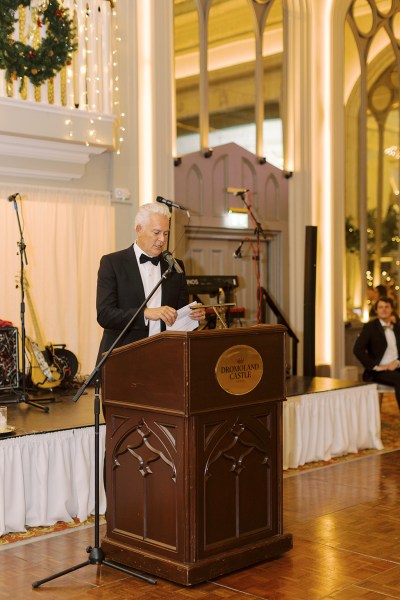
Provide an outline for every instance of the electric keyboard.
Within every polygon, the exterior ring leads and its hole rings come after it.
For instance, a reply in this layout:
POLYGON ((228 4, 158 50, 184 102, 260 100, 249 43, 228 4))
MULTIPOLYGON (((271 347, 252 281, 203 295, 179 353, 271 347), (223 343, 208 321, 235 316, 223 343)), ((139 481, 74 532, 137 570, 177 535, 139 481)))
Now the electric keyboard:
POLYGON ((237 276, 231 275, 213 275, 209 276, 187 275, 186 280, 190 294, 208 294, 213 295, 217 294, 221 288, 226 292, 231 291, 239 286, 238 280, 237 276))

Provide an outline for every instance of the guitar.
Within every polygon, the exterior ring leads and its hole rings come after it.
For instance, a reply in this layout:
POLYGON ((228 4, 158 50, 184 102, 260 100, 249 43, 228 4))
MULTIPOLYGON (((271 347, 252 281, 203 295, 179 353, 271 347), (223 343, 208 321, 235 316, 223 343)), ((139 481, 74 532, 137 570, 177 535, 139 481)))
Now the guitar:
POLYGON ((24 278, 24 285, 32 323, 37 341, 35 341, 26 335, 25 340, 30 359, 30 377, 33 385, 42 389, 48 389, 56 387, 62 383, 64 375, 63 365, 58 360, 52 344, 44 344, 33 303, 29 290, 29 284, 25 275, 24 278))

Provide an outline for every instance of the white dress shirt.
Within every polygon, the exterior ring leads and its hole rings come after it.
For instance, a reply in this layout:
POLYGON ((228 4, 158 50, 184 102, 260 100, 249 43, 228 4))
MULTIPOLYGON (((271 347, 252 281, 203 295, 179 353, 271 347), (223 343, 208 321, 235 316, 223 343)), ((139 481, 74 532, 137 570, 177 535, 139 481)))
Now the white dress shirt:
POLYGON ((384 322, 384 321, 380 320, 381 325, 384 327, 384 331, 387 343, 387 347, 383 356, 379 364, 381 365, 385 365, 394 361, 399 358, 398 353, 397 345, 395 335, 393 329, 386 326, 390 324, 384 322))
MULTIPOLYGON (((145 254, 135 242, 133 245, 138 265, 144 288, 145 296, 146 298, 154 288, 161 278, 161 264, 155 265, 150 262, 140 263, 140 258, 141 254, 145 254)), ((147 303, 147 308, 160 307, 162 299, 161 284, 157 290, 147 303)), ((149 336, 161 332, 161 324, 160 320, 154 321, 145 319, 146 324, 149 323, 149 336)))

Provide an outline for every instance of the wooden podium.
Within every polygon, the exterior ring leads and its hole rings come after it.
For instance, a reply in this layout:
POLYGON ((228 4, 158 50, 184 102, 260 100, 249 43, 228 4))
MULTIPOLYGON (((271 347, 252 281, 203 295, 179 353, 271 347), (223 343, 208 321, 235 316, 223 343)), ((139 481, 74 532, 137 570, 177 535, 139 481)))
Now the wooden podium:
POLYGON ((282 531, 282 402, 285 398, 284 326, 278 325, 258 325, 253 327, 192 332, 166 332, 114 350, 103 367, 103 401, 106 413, 106 452, 107 530, 102 547, 108 559, 184 585, 192 585, 281 554, 292 547, 292 535, 282 531))

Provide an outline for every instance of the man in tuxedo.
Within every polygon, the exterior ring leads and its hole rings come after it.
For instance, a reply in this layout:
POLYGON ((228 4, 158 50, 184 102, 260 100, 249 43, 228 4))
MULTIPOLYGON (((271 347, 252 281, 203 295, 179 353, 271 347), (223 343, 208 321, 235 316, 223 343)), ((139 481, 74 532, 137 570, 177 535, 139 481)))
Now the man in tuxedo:
POLYGON ((354 347, 354 354, 364 367, 363 380, 376 382, 393 386, 395 391, 397 402, 400 409, 400 325, 392 322, 392 316, 394 309, 393 300, 388 297, 381 297, 376 301, 375 308, 377 318, 370 321, 364 325, 359 336, 356 341, 354 347))
MULTIPOLYGON (((107 351, 159 281, 169 265, 168 261, 161 255, 168 238, 170 214, 168 208, 162 204, 148 203, 140 207, 135 219, 136 242, 129 248, 103 256, 100 262, 97 285, 97 321, 104 329, 99 351, 98 361, 103 352, 107 351)), ((118 344, 122 346, 165 330, 167 325, 173 325, 177 317, 177 310, 188 304, 189 296, 182 262, 178 261, 182 270, 182 274, 173 269, 137 317, 118 344)), ((198 308, 191 311, 190 318, 198 321, 204 318, 204 308, 198 308)))

